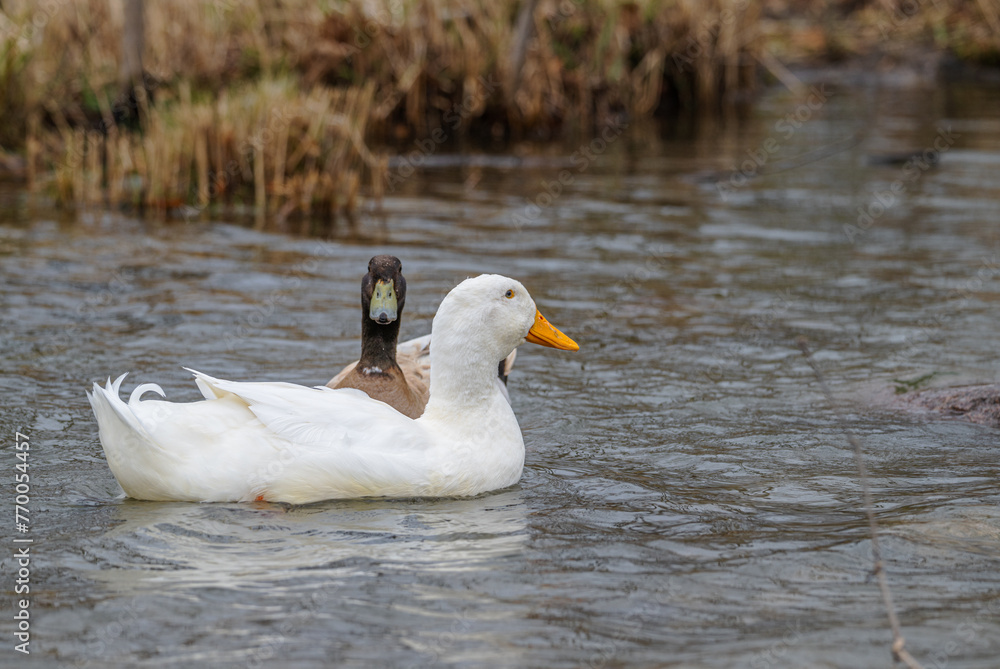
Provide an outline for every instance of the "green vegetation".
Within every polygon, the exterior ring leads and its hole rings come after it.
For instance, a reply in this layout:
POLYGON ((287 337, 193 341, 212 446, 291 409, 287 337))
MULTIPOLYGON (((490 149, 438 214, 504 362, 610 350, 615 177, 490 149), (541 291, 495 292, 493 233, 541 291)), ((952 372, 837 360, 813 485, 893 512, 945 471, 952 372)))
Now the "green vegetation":
POLYGON ((895 387, 895 394, 902 394, 919 389, 925 386, 934 378, 940 374, 940 372, 932 372, 912 379, 893 379, 892 381, 895 387))

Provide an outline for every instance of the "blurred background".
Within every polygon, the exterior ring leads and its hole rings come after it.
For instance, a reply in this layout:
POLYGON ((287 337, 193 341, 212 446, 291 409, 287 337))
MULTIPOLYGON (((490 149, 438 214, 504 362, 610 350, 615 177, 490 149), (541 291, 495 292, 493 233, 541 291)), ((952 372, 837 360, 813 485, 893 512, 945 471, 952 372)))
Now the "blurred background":
POLYGON ((761 91, 777 82, 801 96, 807 88, 788 68, 835 66, 928 82, 943 71, 1000 66, 1000 6, 993 0, 787 2, 746 0, 610 2, 599 0, 317 2, 302 0, 178 0, 164 4, 135 0, 32 1, 6 0, 0 10, 0 170, 63 207, 107 204, 188 217, 217 212, 251 214, 262 224, 305 218, 331 223, 339 217, 355 224, 361 203, 376 205, 394 184, 392 162, 411 150, 423 155, 470 145, 519 152, 519 142, 590 136, 609 123, 655 119, 670 124, 679 137, 714 129, 714 120, 747 116, 761 91))

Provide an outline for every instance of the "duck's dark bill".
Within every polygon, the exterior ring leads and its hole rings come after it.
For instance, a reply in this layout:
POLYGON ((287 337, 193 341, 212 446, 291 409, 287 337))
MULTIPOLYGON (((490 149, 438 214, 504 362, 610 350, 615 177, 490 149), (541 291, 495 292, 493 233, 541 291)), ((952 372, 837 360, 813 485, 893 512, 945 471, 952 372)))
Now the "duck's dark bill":
POLYGON ((580 346, 577 343, 550 324, 540 312, 536 310, 535 322, 526 336, 526 341, 532 343, 563 350, 578 351, 580 346))
POLYGON ((369 316, 373 321, 383 324, 394 322, 397 318, 397 298, 391 281, 377 280, 371 298, 369 316))

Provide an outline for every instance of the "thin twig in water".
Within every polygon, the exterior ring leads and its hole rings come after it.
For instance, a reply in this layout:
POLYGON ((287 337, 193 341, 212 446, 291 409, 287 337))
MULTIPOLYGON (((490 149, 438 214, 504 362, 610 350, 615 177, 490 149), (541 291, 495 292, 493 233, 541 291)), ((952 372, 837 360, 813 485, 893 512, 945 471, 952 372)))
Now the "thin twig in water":
POLYGON ((883 600, 885 604, 893 636, 893 642, 891 648, 894 660, 902 662, 911 669, 924 669, 904 648, 905 642, 895 610, 884 567, 878 539, 878 529, 873 508, 872 498, 860 442, 847 427, 846 422, 840 414, 824 376, 813 359, 805 337, 800 337, 797 343, 818 381, 823 394, 833 410, 838 422, 853 450, 862 486, 864 504, 870 530, 874 563, 873 574, 877 577, 883 600))

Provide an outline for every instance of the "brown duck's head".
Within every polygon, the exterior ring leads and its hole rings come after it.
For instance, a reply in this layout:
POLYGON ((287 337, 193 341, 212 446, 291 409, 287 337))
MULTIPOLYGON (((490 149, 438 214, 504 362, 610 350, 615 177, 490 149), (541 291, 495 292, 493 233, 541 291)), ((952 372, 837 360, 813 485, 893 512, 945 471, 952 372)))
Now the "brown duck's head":
POLYGON ((405 301, 406 283, 401 271, 402 266, 400 259, 390 255, 378 255, 370 259, 368 270, 362 281, 362 306, 367 318, 379 325, 387 325, 397 321, 401 316, 405 301))

